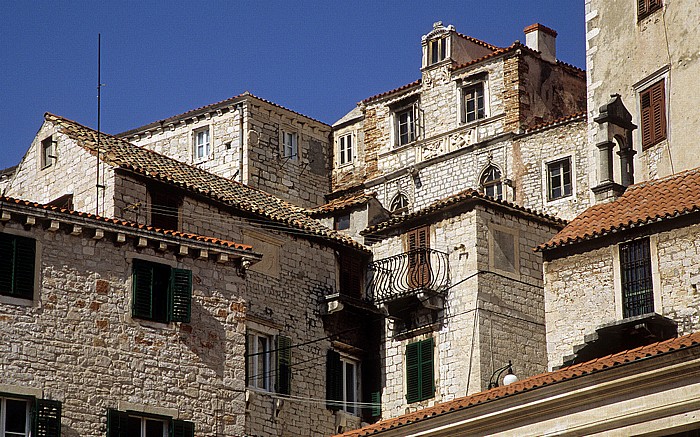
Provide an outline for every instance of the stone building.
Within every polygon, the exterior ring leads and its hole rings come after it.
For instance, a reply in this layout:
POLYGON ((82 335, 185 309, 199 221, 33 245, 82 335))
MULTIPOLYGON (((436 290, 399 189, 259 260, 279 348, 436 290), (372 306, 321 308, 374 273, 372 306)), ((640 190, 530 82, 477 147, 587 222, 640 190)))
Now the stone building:
POLYGON ((150 149, 185 163, 191 164, 225 178, 241 182, 251 187, 260 189, 303 207, 313 207, 324 203, 324 195, 330 191, 329 171, 331 158, 329 144, 330 126, 246 92, 241 95, 142 126, 117 135, 135 145, 150 149))
MULTIPOLYGON (((222 384, 239 388, 244 402, 237 406, 237 432, 215 431, 236 436, 243 430, 250 435, 308 435, 309 430, 323 436, 359 424, 359 415, 352 415, 353 421, 336 408, 325 408, 327 386, 324 370, 327 353, 340 351, 355 362, 352 378, 356 385, 353 396, 360 396, 361 362, 366 354, 375 355, 357 340, 333 341, 333 324, 324 320, 323 303, 327 295, 355 292, 338 283, 349 274, 342 259, 352 259, 362 264, 370 255, 368 250, 347 236, 327 228, 309 216, 305 210, 270 194, 105 134, 58 116, 47 114, 43 125, 8 185, 7 191, 10 195, 74 210, 98 210, 100 215, 151 227, 190 235, 205 235, 213 241, 220 239, 244 242, 262 255, 262 260, 250 266, 245 273, 245 287, 236 287, 234 280, 222 286, 225 293, 235 292, 245 309, 234 334, 247 333, 247 353, 237 355, 238 371, 226 377, 222 384), (94 186, 99 165, 99 187, 94 186), (51 147, 51 153, 45 153, 45 147, 51 147)), ((204 351, 216 355, 222 332, 213 332, 196 345, 204 351)), ((214 280, 229 281, 214 265, 208 273, 214 280)), ((202 427, 202 435, 215 435, 214 431, 202 427)), ((187 248, 181 248, 174 256, 187 255, 187 248)), ((158 359, 156 348, 152 348, 151 362, 158 359)), ((228 257, 223 253, 216 256, 224 264, 228 257)), ((202 249, 196 256, 205 258, 210 255, 202 249)), ((215 311, 227 311, 228 304, 215 311)), ((213 365, 203 361, 204 368, 213 365)), ((126 380, 124 390, 130 390, 126 380)))
POLYGON ((200 435, 242 435, 245 431, 244 361, 247 305, 244 299, 246 284, 243 259, 252 264, 261 258, 247 245, 181 232, 160 230, 133 223, 0 197, 0 250, 4 262, 0 274, 0 327, 4 341, 0 347, 0 400, 3 412, 0 428, 6 436, 127 436, 141 436, 141 429, 181 437, 200 435))
POLYGON ((589 204, 585 124, 585 72, 556 59, 554 30, 538 24, 525 28, 527 45, 516 42, 508 47, 501 48, 459 33, 452 27, 436 23, 432 31, 423 37, 421 79, 393 90, 369 97, 333 125, 333 143, 334 151, 331 201, 357 191, 375 192, 377 200, 390 212, 415 211, 466 189, 478 189, 487 195, 568 219, 585 209, 589 204))
POLYGON ((700 122, 696 94, 700 64, 697 53, 697 44, 700 39, 700 9, 694 0, 667 1, 659 0, 641 0, 637 2, 622 0, 585 0, 587 43, 589 138, 589 160, 599 163, 600 169, 590 175, 590 187, 599 187, 598 198, 606 199, 622 190, 618 187, 611 188, 609 181, 624 186, 635 181, 643 181, 668 175, 700 166, 700 158, 695 151, 695 140, 700 122), (620 101, 632 115, 621 131, 612 132, 595 121, 601 107, 607 104, 613 94, 620 96, 620 101), (628 171, 632 176, 631 182, 622 179, 628 171), (627 169, 626 161, 632 161, 633 167, 627 169))

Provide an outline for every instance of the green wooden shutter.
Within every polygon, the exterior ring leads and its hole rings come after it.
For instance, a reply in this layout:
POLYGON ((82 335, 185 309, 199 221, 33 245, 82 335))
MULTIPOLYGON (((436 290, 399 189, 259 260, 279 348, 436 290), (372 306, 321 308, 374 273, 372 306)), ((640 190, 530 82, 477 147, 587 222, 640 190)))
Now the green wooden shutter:
POLYGON ((406 344, 406 398, 408 403, 413 403, 420 400, 420 371, 421 373, 420 364, 420 353, 419 342, 406 344))
POLYGON ((170 430, 170 437, 194 437, 194 429, 195 427, 193 422, 178 420, 173 420, 171 424, 170 430))
POLYGON ((381 391, 371 392, 371 398, 370 398, 372 405, 370 409, 370 413, 371 417, 375 418, 377 417, 381 417, 381 391))
POLYGON ((14 239, 11 235, 0 233, 0 294, 7 295, 13 294, 14 249, 14 239))
POLYGON ((17 297, 28 299, 32 299, 34 290, 35 265, 36 255, 36 242, 34 239, 22 237, 15 237, 14 270, 14 274, 13 295, 17 297))
POLYGON ((189 323, 191 318, 192 283, 192 274, 190 270, 178 269, 173 269, 171 274, 170 297, 170 321, 189 323))
POLYGON ((61 402, 57 401, 41 399, 36 399, 34 408, 33 435, 37 437, 60 437, 61 433, 61 402))
POLYGON ((291 394, 291 347, 292 343, 291 338, 278 334, 276 347, 277 351, 276 381, 275 392, 288 395, 291 394))
POLYGON ((107 414, 107 437, 131 437, 128 434, 128 413, 112 409, 108 409, 107 414))
POLYGON ((421 342, 420 343, 421 376, 421 400, 433 398, 435 389, 434 382, 434 365, 433 361, 434 353, 434 342, 433 338, 430 338, 421 342))
POLYGON ((152 297, 154 273, 152 264, 135 259, 133 259, 133 265, 132 286, 133 290, 132 309, 132 317, 146 318, 148 319, 153 317, 153 306, 152 297))
POLYGON ((329 349, 327 353, 326 372, 326 394, 327 408, 331 410, 339 410, 342 399, 343 382, 342 379, 342 364, 339 353, 329 349))

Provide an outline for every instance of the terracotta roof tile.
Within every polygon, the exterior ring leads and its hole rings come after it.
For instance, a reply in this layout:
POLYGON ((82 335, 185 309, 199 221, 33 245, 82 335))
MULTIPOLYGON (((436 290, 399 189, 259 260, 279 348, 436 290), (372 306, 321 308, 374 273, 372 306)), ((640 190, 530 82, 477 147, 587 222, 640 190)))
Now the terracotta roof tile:
POLYGON ((97 223, 103 223, 114 224, 125 227, 145 230, 159 234, 182 238, 214 244, 234 249, 248 251, 252 251, 252 246, 212 237, 182 232, 174 230, 168 230, 124 220, 111 218, 107 218, 84 212, 76 211, 19 199, 4 196, 0 196, 0 210, 5 203, 28 207, 40 210, 56 212, 64 214, 94 221, 97 223))
MULTIPOLYGON (((305 210, 263 191, 213 174, 194 166, 183 163, 150 150, 136 146, 124 140, 102 133, 100 137, 100 157, 105 163, 175 185, 224 203, 241 211, 253 214, 262 219, 281 225, 281 229, 343 244, 367 251, 368 249, 343 234, 330 229, 308 215, 305 210)), ((97 155, 96 146, 97 132, 80 124, 62 117, 47 113, 45 119, 56 124, 62 132, 75 140, 77 144, 93 155, 97 155)))
POLYGON ((528 134, 547 129, 562 124, 572 121, 585 120, 587 117, 585 110, 580 112, 564 116, 554 120, 538 124, 526 129, 524 133, 528 134))
POLYGON ((583 363, 576 364, 553 372, 548 372, 519 381, 507 386, 503 386, 446 402, 405 415, 385 420, 366 427, 344 433, 342 437, 360 437, 373 435, 385 430, 396 428, 409 423, 414 423, 479 404, 528 391, 569 380, 644 359, 666 354, 677 350, 700 346, 700 331, 685 336, 676 338, 603 357, 583 363))
POLYGON ((362 235, 371 234, 393 228, 409 220, 428 215, 437 212, 453 205, 459 204, 471 200, 478 200, 513 209, 521 213, 561 226, 563 226, 566 222, 558 218, 523 207, 504 200, 498 200, 478 192, 472 189, 467 189, 458 193, 440 200, 422 209, 406 214, 390 218, 390 219, 373 226, 369 227, 361 232, 362 235))
POLYGON ((462 38, 481 46, 482 46, 494 51, 500 49, 500 47, 495 46, 484 41, 467 35, 463 34, 459 32, 455 32, 455 34, 462 38))
POLYGON ((379 98, 383 97, 402 91, 409 89, 416 86, 420 85, 422 81, 421 79, 417 79, 417 80, 394 89, 381 93, 372 96, 362 100, 361 103, 366 103, 379 98))
POLYGON ((627 229, 634 226, 643 226, 700 211, 700 167, 661 179, 643 182, 629 186, 620 198, 612 202, 594 205, 575 218, 551 240, 538 247, 539 251, 602 237, 610 233, 627 229))
POLYGON ((309 213, 312 217, 316 217, 326 215, 338 211, 357 206, 366 204, 371 199, 376 197, 376 192, 368 193, 360 192, 362 193, 354 193, 332 200, 325 204, 315 208, 309 209, 309 213))

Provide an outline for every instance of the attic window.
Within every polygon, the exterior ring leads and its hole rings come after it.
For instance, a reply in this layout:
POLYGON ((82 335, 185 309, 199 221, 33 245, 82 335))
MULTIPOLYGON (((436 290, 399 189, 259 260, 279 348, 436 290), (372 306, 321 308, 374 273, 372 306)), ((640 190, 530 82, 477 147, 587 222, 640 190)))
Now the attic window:
POLYGON ((429 41, 428 45, 430 60, 429 66, 444 60, 446 56, 447 37, 436 39, 429 41))
POLYGON ((52 136, 49 137, 41 141, 41 169, 46 168, 51 166, 53 162, 56 158, 54 151, 54 142, 52 136))

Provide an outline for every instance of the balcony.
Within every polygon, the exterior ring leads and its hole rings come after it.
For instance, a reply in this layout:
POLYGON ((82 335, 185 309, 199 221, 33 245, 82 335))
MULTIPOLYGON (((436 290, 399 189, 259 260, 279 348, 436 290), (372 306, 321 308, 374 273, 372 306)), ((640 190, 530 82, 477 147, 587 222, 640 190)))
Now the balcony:
POLYGON ((417 302, 428 308, 437 309, 442 306, 442 298, 446 292, 450 282, 448 254, 437 250, 426 248, 419 248, 394 256, 378 260, 368 265, 366 299, 378 306, 399 305, 404 308, 408 302, 417 302))

